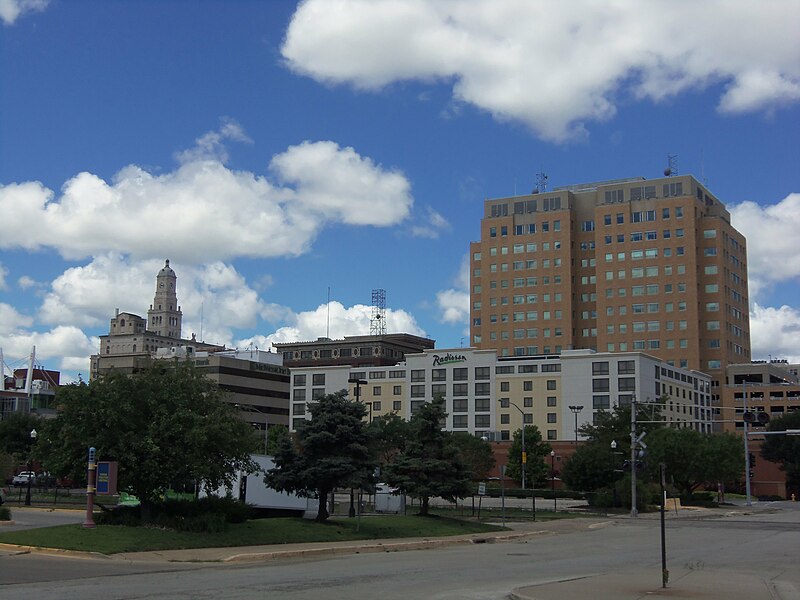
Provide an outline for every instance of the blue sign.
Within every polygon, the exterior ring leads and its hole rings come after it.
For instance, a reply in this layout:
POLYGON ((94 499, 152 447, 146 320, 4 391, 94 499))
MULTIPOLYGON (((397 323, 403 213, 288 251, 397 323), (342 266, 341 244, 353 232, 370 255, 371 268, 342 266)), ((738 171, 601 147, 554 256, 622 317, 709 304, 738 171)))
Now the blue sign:
POLYGON ((110 462, 101 462, 98 464, 97 471, 96 490, 98 494, 110 494, 110 484, 111 480, 110 475, 110 462))

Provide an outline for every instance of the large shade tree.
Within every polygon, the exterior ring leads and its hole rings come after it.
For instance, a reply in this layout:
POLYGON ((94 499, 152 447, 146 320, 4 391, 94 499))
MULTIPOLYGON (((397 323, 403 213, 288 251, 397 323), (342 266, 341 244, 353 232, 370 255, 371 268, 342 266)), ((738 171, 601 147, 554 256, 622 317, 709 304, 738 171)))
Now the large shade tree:
POLYGON ((420 500, 420 515, 428 515, 430 497, 441 497, 453 502, 468 495, 470 491, 470 471, 462 459, 457 446, 452 441, 452 434, 442 429, 447 415, 444 408, 444 399, 437 397, 430 403, 424 403, 415 411, 410 422, 409 435, 405 450, 397 455, 385 469, 385 479, 389 484, 407 494, 420 500))
POLYGON ((201 481, 211 488, 231 484, 236 470, 254 469, 249 453, 258 447, 257 435, 250 425, 240 419, 234 407, 224 400, 226 394, 190 362, 176 361, 155 361, 148 367, 132 375, 112 372, 89 383, 82 382, 60 387, 57 393, 58 416, 44 423, 36 446, 47 469, 56 474, 79 480, 86 476, 87 448, 95 446, 98 459, 118 462, 118 486, 141 499, 143 519, 149 518, 150 507, 173 482, 201 481))
MULTIPOLYGON (((785 474, 789 485, 796 489, 800 484, 800 436, 794 435, 777 434, 764 436, 765 440, 761 447, 761 456, 767 460, 778 463, 785 474)), ((782 417, 774 420, 768 425, 768 431, 785 431, 791 429, 796 430, 800 429, 800 410, 794 410, 782 417)))
POLYGON ((648 440, 648 447, 646 460, 649 470, 654 473, 661 463, 665 464, 667 476, 683 498, 689 498, 693 492, 705 484, 709 483, 737 481, 742 475, 744 461, 743 449, 741 438, 731 433, 705 434, 689 428, 680 428, 666 427, 652 433, 648 440))
POLYGON ((363 420, 366 414, 366 408, 362 403, 349 399, 345 390, 324 396, 307 406, 312 419, 303 422, 297 429, 294 440, 285 438, 275 454, 275 467, 267 472, 265 480, 270 486, 280 491, 292 492, 304 497, 318 497, 317 522, 325 521, 329 516, 326 504, 328 495, 337 487, 360 487, 370 484, 375 465, 369 443, 369 435, 363 420))
MULTIPOLYGON (((536 483, 542 483, 549 469, 545 462, 545 456, 549 456, 551 449, 550 443, 543 441, 541 433, 536 425, 524 426, 526 460, 525 469, 526 479, 532 489, 536 483)), ((516 430, 513 435, 512 442, 508 452, 508 463, 506 467, 506 475, 516 481, 522 481, 522 430, 516 430)))

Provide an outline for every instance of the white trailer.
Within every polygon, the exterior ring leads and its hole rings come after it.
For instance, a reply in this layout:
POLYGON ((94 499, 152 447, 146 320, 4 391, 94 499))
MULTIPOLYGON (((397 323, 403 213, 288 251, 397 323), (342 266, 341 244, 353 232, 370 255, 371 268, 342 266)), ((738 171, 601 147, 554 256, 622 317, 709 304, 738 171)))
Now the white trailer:
MULTIPOLYGON (((223 497, 229 494, 245 502, 263 514, 287 516, 304 516, 308 510, 309 500, 314 505, 312 514, 316 516, 316 500, 304 498, 291 493, 279 492, 272 488, 268 487, 264 481, 265 472, 274 467, 273 457, 262 455, 251 455, 251 459, 260 467, 255 473, 247 474, 241 471, 237 472, 232 488, 221 487, 211 493, 217 496, 223 497)), ((199 496, 208 495, 201 489, 199 496)))

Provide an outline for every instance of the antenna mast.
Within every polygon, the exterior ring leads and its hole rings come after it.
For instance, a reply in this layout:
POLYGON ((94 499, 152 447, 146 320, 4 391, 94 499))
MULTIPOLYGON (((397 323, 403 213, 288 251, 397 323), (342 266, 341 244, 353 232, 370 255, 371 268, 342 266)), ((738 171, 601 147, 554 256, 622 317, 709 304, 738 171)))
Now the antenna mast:
POLYGON ((536 194, 546 192, 547 188, 547 184, 548 178, 547 174, 541 171, 535 175, 536 186, 532 193, 536 194))
POLYGON ((386 305, 386 291, 383 289, 372 289, 372 308, 370 322, 370 335, 386 335, 386 321, 385 317, 386 305))
POLYGON ((664 171, 664 175, 668 177, 674 176, 678 174, 677 159, 677 155, 668 154, 667 157, 668 161, 668 165, 664 171))

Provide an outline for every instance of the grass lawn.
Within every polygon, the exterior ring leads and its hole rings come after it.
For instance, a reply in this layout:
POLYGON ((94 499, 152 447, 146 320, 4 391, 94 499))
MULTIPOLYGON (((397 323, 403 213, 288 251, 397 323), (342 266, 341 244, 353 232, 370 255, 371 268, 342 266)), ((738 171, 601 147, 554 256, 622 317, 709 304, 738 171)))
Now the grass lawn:
POLYGON ((485 524, 435 516, 424 517, 414 516, 382 515, 362 517, 357 531, 357 519, 335 518, 324 524, 300 518, 278 518, 254 520, 239 524, 231 524, 225 532, 215 534, 184 532, 145 527, 131 527, 100 525, 94 529, 84 529, 77 525, 67 525, 14 532, 0 533, 0 543, 97 552, 108 554, 139 551, 278 544, 329 541, 368 540, 413 537, 439 537, 501 530, 502 528, 485 524))

